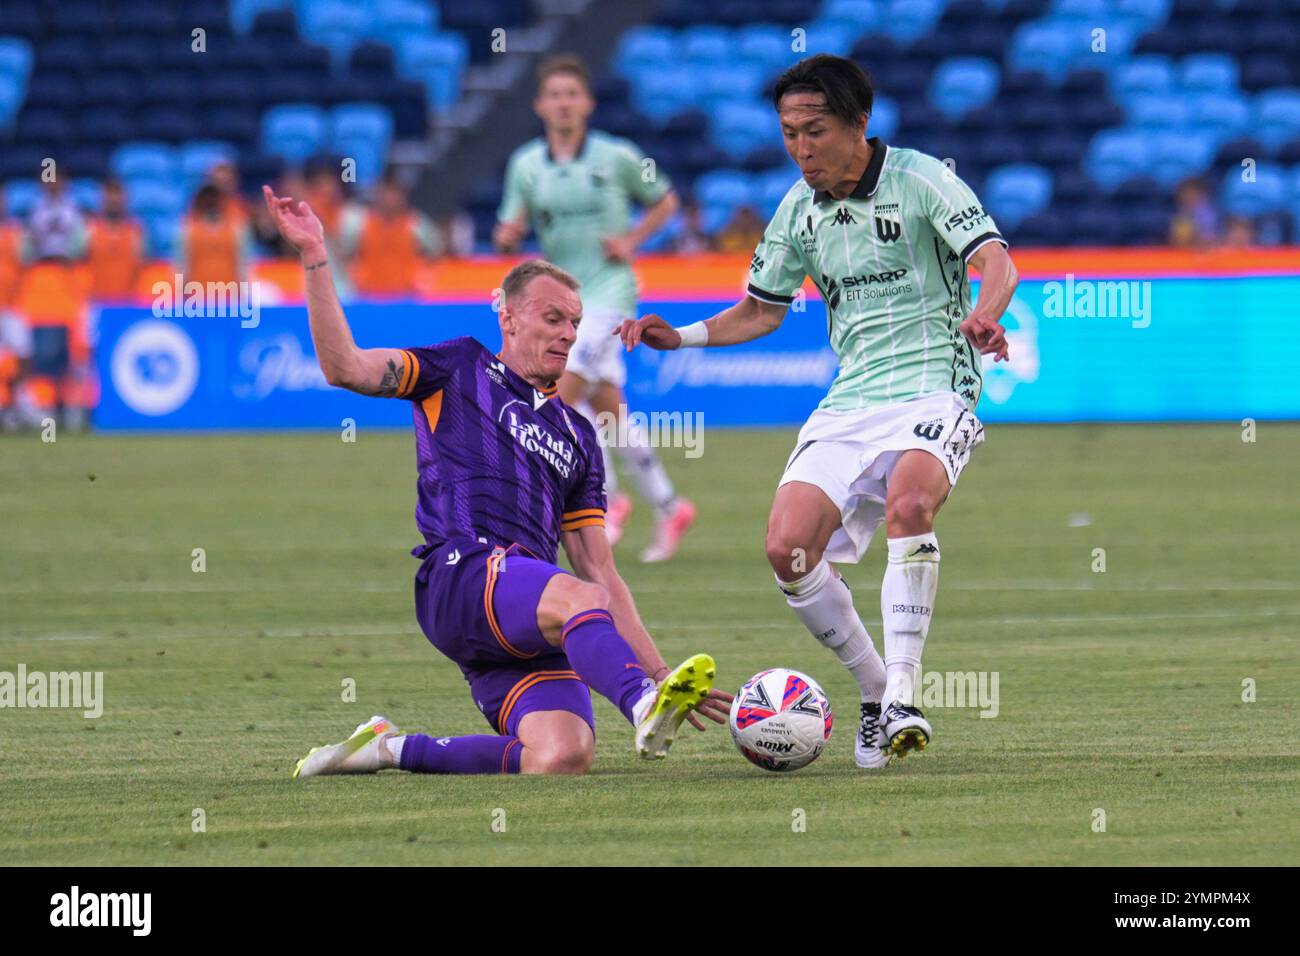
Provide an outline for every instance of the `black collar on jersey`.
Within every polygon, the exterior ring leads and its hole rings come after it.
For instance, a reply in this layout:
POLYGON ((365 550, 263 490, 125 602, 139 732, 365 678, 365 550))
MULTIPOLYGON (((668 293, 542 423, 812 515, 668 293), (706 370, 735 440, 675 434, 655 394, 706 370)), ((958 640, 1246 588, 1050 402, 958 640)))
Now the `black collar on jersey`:
MULTIPOLYGON (((573 162, 585 158, 585 154, 589 139, 588 130, 584 130, 583 136, 578 146, 569 162, 573 162)), ((546 153, 548 161, 553 164, 557 162, 556 158, 552 152, 548 139, 546 153)))
MULTIPOLYGON (((860 200, 871 197, 877 189, 885 160, 887 145, 882 142, 879 137, 872 137, 866 141, 873 149, 872 156, 862 176, 850 196, 845 198, 860 200)), ((814 195, 814 202, 819 204, 828 201, 838 201, 828 192, 818 190, 814 195)))

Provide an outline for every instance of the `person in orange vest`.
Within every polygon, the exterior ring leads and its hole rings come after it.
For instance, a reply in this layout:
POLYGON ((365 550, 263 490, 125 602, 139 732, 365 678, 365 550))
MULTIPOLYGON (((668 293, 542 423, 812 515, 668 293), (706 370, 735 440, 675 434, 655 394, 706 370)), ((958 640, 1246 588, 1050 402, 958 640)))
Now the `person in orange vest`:
POLYGON ((352 281, 362 296, 396 297, 412 294, 416 288, 416 272, 423 259, 436 257, 440 252, 440 241, 432 221, 422 212, 410 208, 405 189, 391 170, 375 185, 371 206, 342 215, 340 245, 348 257, 352 281))
POLYGON ((124 188, 119 180, 111 178, 103 183, 103 203, 101 213, 90 221, 88 243, 88 262, 90 273, 90 292, 92 300, 98 302, 125 302, 135 298, 138 273, 147 255, 147 238, 140 222, 128 214, 124 188))
POLYGON ((222 283, 243 281, 247 276, 249 239, 247 218, 223 200, 222 192, 213 184, 206 184, 198 190, 180 230, 178 258, 182 266, 185 282, 222 283))
POLYGON ((8 218, 5 203, 4 193, 0 189, 0 310, 11 304, 16 293, 22 266, 23 248, 23 228, 19 221, 8 218))

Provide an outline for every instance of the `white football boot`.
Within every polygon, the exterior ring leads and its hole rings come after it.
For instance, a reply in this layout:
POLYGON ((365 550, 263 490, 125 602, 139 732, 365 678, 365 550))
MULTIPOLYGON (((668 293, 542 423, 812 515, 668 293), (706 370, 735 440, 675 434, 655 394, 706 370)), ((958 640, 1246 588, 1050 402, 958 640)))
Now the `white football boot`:
POLYGON ((313 748, 307 755, 298 761, 292 775, 294 779, 319 775, 353 774, 374 773, 393 766, 391 756, 385 751, 383 740, 401 733, 395 725, 385 717, 376 715, 358 727, 348 739, 340 743, 313 748))
POLYGON ((666 676, 658 687, 651 686, 633 708, 633 721, 636 729, 635 738, 637 752, 643 759, 664 759, 678 728, 688 712, 696 708, 710 692, 716 672, 714 660, 706 654, 698 654, 689 658, 666 676))
POLYGON ((932 736, 931 726, 918 708, 904 705, 896 701, 883 709, 880 720, 883 740, 882 747, 900 758, 913 751, 922 751, 928 744, 932 736))
POLYGON ((877 702, 861 701, 860 726, 855 741, 855 760, 858 767, 866 769, 876 769, 886 767, 892 758, 892 751, 881 749, 881 735, 880 731, 881 705, 877 702))

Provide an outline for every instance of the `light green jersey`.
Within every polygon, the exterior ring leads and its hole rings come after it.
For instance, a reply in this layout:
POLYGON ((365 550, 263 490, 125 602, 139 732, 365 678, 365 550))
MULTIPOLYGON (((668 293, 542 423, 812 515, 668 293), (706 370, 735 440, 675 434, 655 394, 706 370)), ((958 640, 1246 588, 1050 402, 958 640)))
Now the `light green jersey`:
POLYGON ((632 200, 647 206, 658 202, 671 189, 668 181, 632 142, 589 130, 574 159, 563 162, 554 161, 545 138, 534 139, 514 151, 507 165, 503 199, 497 217, 502 221, 514 220, 525 210, 545 258, 574 275, 583 284, 580 293, 585 309, 608 309, 633 318, 636 312, 637 282, 629 264, 607 261, 601 239, 623 234, 630 228, 632 200))
POLYGON ((807 275, 816 283, 827 305, 829 343, 841 362, 838 374, 820 407, 840 411, 882 407, 937 391, 957 392, 972 411, 979 400, 983 380, 979 356, 958 329, 972 307, 966 265, 974 251, 989 242, 1006 243, 970 188, 937 159, 913 150, 889 147, 873 137, 873 157, 851 196, 840 201, 800 181, 788 192, 768 226, 751 262, 749 294, 763 301, 789 304, 807 275))

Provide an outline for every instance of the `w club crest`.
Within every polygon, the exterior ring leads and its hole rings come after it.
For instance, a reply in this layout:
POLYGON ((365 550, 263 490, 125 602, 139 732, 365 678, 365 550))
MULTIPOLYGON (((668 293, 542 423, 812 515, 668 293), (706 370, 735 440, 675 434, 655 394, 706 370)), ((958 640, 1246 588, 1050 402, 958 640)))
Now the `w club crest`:
POLYGON ((901 236, 901 220, 897 212, 891 213, 877 211, 874 218, 877 237, 882 242, 887 243, 897 241, 901 236))

